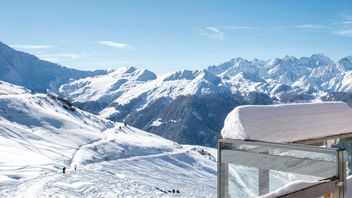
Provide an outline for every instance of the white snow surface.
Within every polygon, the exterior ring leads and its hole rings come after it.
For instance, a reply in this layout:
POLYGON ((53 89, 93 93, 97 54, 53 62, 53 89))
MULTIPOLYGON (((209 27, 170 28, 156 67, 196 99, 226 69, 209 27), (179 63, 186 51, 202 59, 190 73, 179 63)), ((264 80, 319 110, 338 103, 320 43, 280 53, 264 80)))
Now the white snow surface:
MULTIPOLYGON (((326 181, 294 181, 296 182, 292 182, 278 189, 277 190, 262 196, 259 197, 262 198, 273 198, 286 195, 287 194, 292 193, 296 191, 304 189, 324 182, 326 181)), ((346 180, 347 189, 346 192, 346 197, 348 198, 352 197, 352 193, 351 189, 352 185, 352 176, 348 176, 346 180)))
POLYGON ((247 140, 252 140, 268 142, 291 142, 310 139, 342 134, 352 132, 352 109, 346 104, 342 102, 324 102, 322 103, 292 104, 268 105, 250 105, 237 107, 231 112, 230 112, 225 120, 224 126, 221 132, 223 138, 247 140))
POLYGON ((108 104, 113 101, 127 90, 135 87, 138 85, 156 78, 155 74, 147 70, 143 69, 138 69, 134 67, 124 67, 116 70, 111 70, 107 75, 91 77, 83 78, 71 83, 63 85, 59 90, 65 95, 70 95, 74 99, 81 102, 92 101, 97 101, 108 104))
MULTIPOLYGON (((225 91, 220 87, 219 88, 220 78, 207 71, 195 71, 185 70, 167 74, 160 76, 157 79, 149 78, 143 81, 139 80, 145 72, 145 70, 135 68, 120 68, 106 75, 85 78, 65 84, 60 87, 60 94, 73 100, 79 102, 88 102, 93 101, 103 105, 115 104, 124 105, 129 103, 132 101, 137 101, 136 106, 139 110, 144 108, 151 102, 163 97, 171 99, 175 99, 179 96, 188 95, 199 95, 207 93, 221 92, 225 91), (132 69, 135 72, 128 72, 132 69)), ((117 112, 112 107, 104 107, 109 110, 104 109, 100 111, 100 115, 106 118, 117 112)))
POLYGON ((162 119, 160 118, 157 119, 152 122, 153 123, 149 125, 151 126, 159 126, 163 124, 162 119))
POLYGON ((277 189, 277 190, 262 196, 259 197, 261 198, 274 198, 286 195, 287 194, 291 193, 313 186, 325 182, 323 181, 295 181, 286 185, 281 188, 277 189))
POLYGON ((203 70, 186 70, 178 71, 158 76, 149 71, 132 67, 130 68, 121 68, 114 71, 110 71, 107 75, 100 75, 72 81, 61 86, 59 90, 60 94, 78 103, 87 103, 96 102, 100 105, 96 112, 106 118, 112 117, 120 113, 110 107, 117 105, 122 105, 133 104, 133 110, 140 110, 147 107, 150 103, 161 98, 172 100, 180 96, 194 95, 196 96, 208 94, 241 94, 245 96, 251 92, 260 92, 265 93, 272 97, 280 98, 282 93, 296 94, 305 93, 310 93, 317 99, 330 92, 352 91, 351 82, 352 57, 346 57, 341 59, 335 63, 327 57, 321 54, 315 54, 309 57, 303 57, 299 58, 287 56, 270 60, 247 60, 240 57, 231 60, 216 66, 211 66, 203 70))
POLYGON ((66 103, 45 94, 35 94, 22 88, 0 81, 0 197, 216 197, 216 149, 198 146, 181 145, 157 136, 120 123, 114 123, 70 106, 66 103), (62 170, 63 166, 67 166, 67 173, 63 175, 62 170), (180 193, 169 193, 173 189, 178 189, 180 193), (76 164, 78 169, 74 170, 76 164))

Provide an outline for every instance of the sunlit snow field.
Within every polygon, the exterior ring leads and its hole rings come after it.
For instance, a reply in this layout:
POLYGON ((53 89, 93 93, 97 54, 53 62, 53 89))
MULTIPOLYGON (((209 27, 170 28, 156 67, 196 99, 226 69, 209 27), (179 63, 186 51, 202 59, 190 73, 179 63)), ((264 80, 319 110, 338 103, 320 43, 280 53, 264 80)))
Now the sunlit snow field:
POLYGON ((0 81, 0 197, 216 197, 216 149, 197 146, 181 145, 152 134, 144 132, 121 123, 114 123, 98 117, 92 114, 81 111, 54 97, 50 97, 44 94, 36 94, 22 88, 0 81), (66 174, 62 174, 62 167, 67 166, 66 174), (172 193, 172 189, 181 191, 179 193, 172 193), (77 171, 73 169, 77 164, 77 171))

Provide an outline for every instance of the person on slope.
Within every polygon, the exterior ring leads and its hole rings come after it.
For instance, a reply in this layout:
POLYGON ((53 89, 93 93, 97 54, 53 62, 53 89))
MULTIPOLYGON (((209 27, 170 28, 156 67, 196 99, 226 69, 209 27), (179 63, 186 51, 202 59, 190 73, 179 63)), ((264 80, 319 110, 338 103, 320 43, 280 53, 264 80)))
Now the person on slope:
POLYGON ((64 165, 63 170, 63 174, 67 173, 66 172, 66 167, 64 165))
POLYGON ((75 163, 74 168, 74 170, 77 171, 77 165, 75 163))

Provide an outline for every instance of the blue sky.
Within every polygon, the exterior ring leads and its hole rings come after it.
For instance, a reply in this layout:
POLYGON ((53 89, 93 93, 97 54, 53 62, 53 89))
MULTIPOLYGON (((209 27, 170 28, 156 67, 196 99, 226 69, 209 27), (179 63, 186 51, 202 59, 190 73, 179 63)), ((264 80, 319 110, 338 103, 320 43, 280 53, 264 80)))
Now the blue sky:
POLYGON ((155 72, 160 73, 182 69, 201 69, 207 66, 224 62, 236 57, 267 59, 288 55, 297 56, 309 56, 314 53, 322 53, 335 60, 348 55, 352 55, 352 1, 348 0, 214 0, 128 0, 124 1, 112 0, 62 0, 58 1, 44 0, 29 1, 11 0, 1 0, 0 23, 0 41, 12 46, 16 49, 34 54, 44 59, 70 67, 87 70, 113 68, 124 66, 135 66, 149 69, 155 72))

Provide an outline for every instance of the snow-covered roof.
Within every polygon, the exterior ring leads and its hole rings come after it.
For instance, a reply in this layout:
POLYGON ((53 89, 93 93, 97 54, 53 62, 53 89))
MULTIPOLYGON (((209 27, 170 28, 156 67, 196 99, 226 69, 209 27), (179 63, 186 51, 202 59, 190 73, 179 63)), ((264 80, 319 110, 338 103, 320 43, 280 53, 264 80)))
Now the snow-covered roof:
POLYGON ((346 104, 342 102, 326 102, 322 103, 296 104, 264 105, 250 105, 240 106, 234 109, 227 117, 223 128, 221 132, 223 138, 247 140, 252 140, 268 142, 291 142, 303 140, 319 138, 336 135, 344 134, 352 132, 352 109, 346 104))

